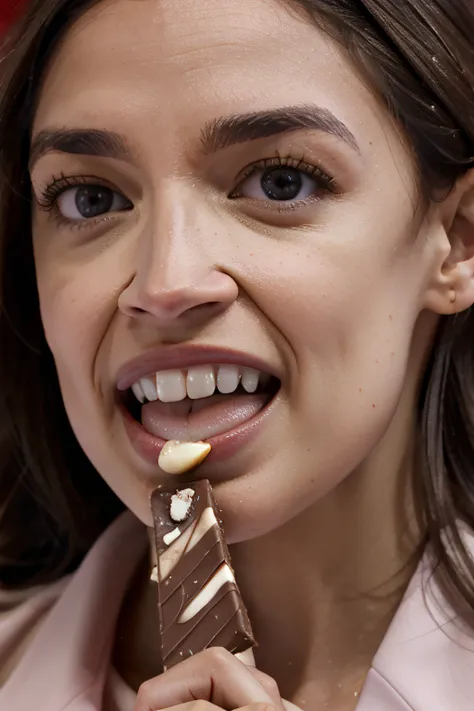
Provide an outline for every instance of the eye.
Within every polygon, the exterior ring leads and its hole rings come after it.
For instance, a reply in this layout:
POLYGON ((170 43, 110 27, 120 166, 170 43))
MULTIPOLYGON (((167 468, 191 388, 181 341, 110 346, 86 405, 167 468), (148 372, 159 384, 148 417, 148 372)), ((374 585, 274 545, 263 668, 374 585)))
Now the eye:
POLYGON ((105 214, 112 211, 117 211, 128 210, 133 207, 129 200, 119 193, 105 186, 97 185, 82 185, 64 190, 57 198, 57 208, 60 214, 65 218, 72 221, 85 220, 94 218, 105 214))
POLYGON ((242 181, 233 197, 244 197, 259 200, 269 200, 283 202, 303 201, 322 189, 321 181, 298 168, 284 165, 280 165, 262 169, 256 168, 251 175, 242 181))
POLYGON ((268 199, 276 201, 287 201, 304 200, 312 194, 317 186, 316 181, 312 178, 296 168, 284 166, 276 166, 262 170, 257 170, 240 185, 239 192, 242 197, 249 197, 255 199, 268 199))

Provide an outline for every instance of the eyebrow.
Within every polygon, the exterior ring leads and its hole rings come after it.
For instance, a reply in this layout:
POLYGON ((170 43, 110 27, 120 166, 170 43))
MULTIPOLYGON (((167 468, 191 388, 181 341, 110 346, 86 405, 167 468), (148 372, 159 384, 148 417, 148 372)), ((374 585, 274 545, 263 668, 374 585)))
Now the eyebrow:
POLYGON ((304 129, 310 129, 319 131, 332 135, 348 144, 354 150, 360 154, 360 148, 354 135, 346 125, 331 112, 327 109, 313 105, 293 106, 217 119, 208 124, 201 133, 201 142, 204 153, 213 153, 232 145, 269 137, 283 133, 293 132, 304 129))
POLYGON ((130 160, 130 151, 124 140, 119 134, 105 130, 93 129, 61 129, 57 130, 43 130, 33 138, 30 150, 29 167, 30 171, 38 159, 51 151, 58 151, 78 155, 85 155, 119 159, 120 160, 130 160))
MULTIPOLYGON (((345 124, 326 108, 310 105, 302 105, 218 118, 208 123, 201 131, 201 146, 203 153, 210 154, 231 146, 300 130, 309 129, 320 131, 334 136, 344 142, 360 154, 360 149, 355 136, 345 124)), ((97 129, 59 129, 55 130, 43 130, 33 138, 30 150, 29 167, 30 171, 39 158, 52 151, 57 151, 77 155, 95 156, 130 161, 131 153, 124 138, 115 132, 97 129)))

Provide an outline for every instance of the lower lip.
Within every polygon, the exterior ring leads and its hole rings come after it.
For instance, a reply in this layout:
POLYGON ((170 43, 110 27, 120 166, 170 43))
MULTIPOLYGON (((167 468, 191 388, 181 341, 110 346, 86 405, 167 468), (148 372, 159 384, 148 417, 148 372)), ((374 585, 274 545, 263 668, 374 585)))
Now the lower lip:
MULTIPOLYGON (((257 436, 265 422, 277 398, 278 392, 258 414, 237 428, 205 440, 213 447, 205 462, 205 466, 227 460, 248 444, 257 436)), ((123 418, 126 432, 136 452, 149 463, 157 465, 159 455, 166 441, 149 433, 138 421, 134 419, 128 410, 123 404, 119 402, 119 408, 123 418)), ((230 478, 225 471, 217 473, 214 479, 224 480, 230 478)))

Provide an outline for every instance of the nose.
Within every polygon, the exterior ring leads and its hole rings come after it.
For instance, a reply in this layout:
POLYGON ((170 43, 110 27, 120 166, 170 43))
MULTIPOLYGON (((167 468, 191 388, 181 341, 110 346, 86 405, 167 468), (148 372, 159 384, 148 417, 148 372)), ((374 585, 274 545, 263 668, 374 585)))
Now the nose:
POLYGON ((135 241, 133 278, 119 296, 119 310, 129 317, 161 330, 173 330, 177 328, 195 328, 220 315, 231 306, 238 296, 238 287, 233 278, 208 256, 205 244, 206 240, 199 238, 204 230, 190 224, 191 220, 180 211, 168 209, 168 220, 162 209, 160 220, 155 220, 155 224, 144 229, 135 241))
POLYGON ((235 300, 237 296, 237 285, 230 276, 217 270, 213 270, 197 279, 160 286, 158 281, 153 283, 149 280, 143 282, 136 276, 129 286, 119 298, 119 307, 122 312, 135 319, 139 319, 157 327, 164 329, 174 325, 183 325, 196 326, 200 323, 217 316, 227 309, 235 300))

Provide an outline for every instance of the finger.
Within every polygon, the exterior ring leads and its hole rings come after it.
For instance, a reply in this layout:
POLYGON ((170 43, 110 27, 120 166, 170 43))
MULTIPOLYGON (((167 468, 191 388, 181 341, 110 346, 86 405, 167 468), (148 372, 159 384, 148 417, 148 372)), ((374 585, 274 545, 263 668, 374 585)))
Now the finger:
POLYGON ((284 706, 277 682, 273 678, 254 667, 249 667, 248 670, 260 684, 268 694, 272 700, 273 705, 280 711, 284 711, 284 706))
MULTIPOLYGON (((249 668, 224 649, 218 648, 211 648, 185 660, 160 676, 146 682, 140 687, 134 711, 156 711, 192 701, 201 700, 210 702, 222 708, 231 710, 254 703, 275 704, 272 696, 249 668)), ((282 708, 280 700, 279 708, 282 708)))
POLYGON ((255 704, 250 704, 246 706, 239 709, 235 709, 235 711, 275 711, 275 707, 268 704, 260 703, 253 703, 255 704))
MULTIPOLYGON (((221 708, 209 702, 203 701, 193 701, 167 708, 166 711, 222 711, 221 708)), ((237 711, 275 711, 274 707, 265 703, 252 703, 234 710, 237 711)), ((296 706, 294 711, 300 711, 296 706)))
POLYGON ((243 652, 235 654, 234 656, 247 666, 251 672, 269 694, 273 700, 273 702, 278 709, 282 704, 280 691, 276 682, 273 678, 260 671, 256 667, 256 663, 254 653, 251 647, 243 652))
POLYGON ((235 654, 235 658, 245 664, 253 675, 270 695, 277 709, 281 708, 282 702, 278 686, 274 679, 257 669, 254 653, 251 647, 243 652, 235 654))
MULTIPOLYGON (((192 701, 167 708, 166 711, 222 711, 222 709, 215 705, 209 702, 199 700, 201 701, 192 701)), ((150 708, 146 711, 156 711, 150 708)))
POLYGON ((237 659, 249 667, 256 667, 256 664, 254 654, 251 647, 243 652, 237 653, 233 656, 237 659))
MULTIPOLYGON (((222 711, 221 708, 209 702, 203 701, 193 701, 167 708, 166 711, 222 711)), ((275 711, 274 707, 266 703, 252 703, 234 710, 237 711, 275 711)), ((295 707, 296 711, 301 711, 296 707, 295 707)))

